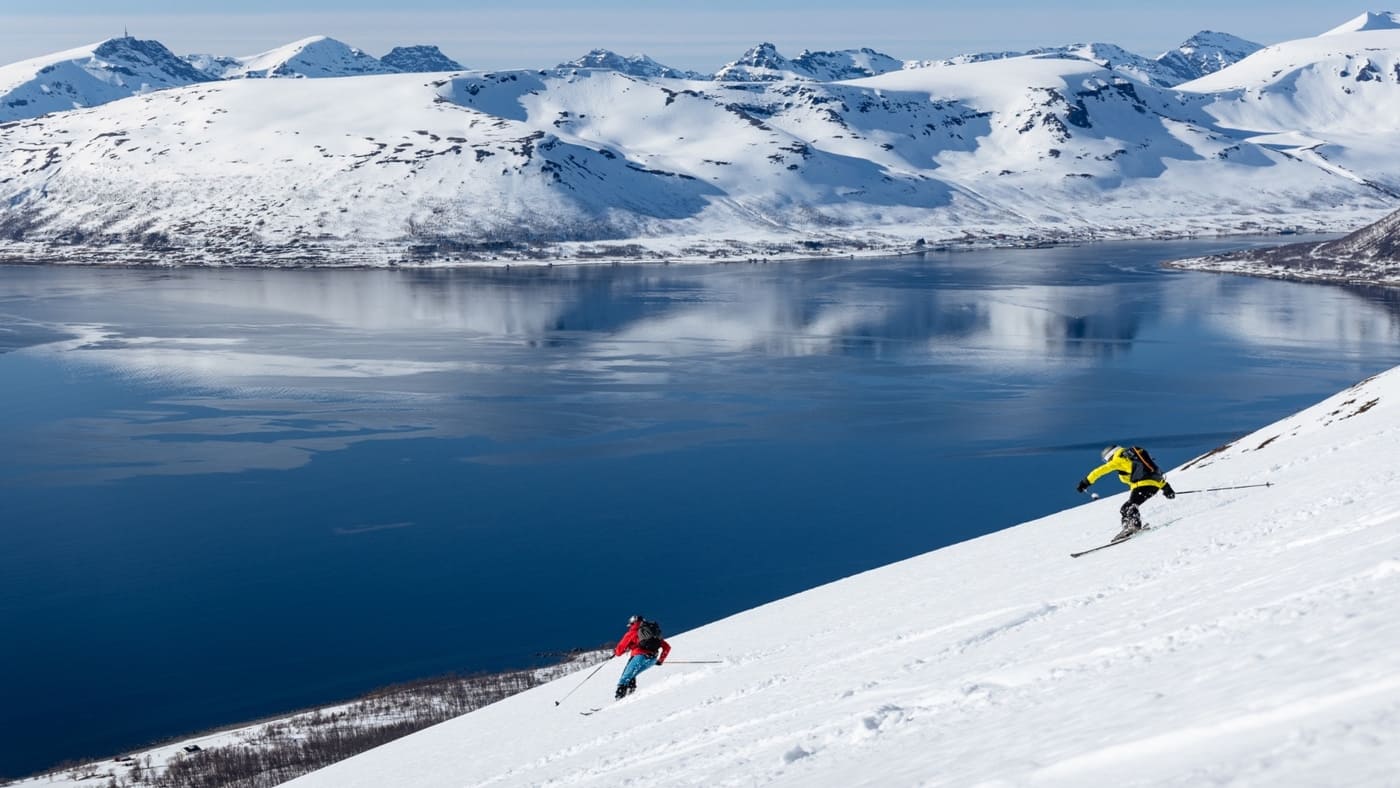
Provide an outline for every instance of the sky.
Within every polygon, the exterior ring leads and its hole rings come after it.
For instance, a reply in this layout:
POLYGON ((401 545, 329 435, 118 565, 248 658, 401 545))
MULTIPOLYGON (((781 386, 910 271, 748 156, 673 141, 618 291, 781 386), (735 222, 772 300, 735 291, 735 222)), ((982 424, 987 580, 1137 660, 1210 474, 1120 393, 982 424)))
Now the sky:
POLYGON ((1091 41, 1109 42, 1152 57, 1204 29, 1222 31, 1265 44, 1321 33, 1372 8, 1339 6, 1332 0, 1182 0, 1148 7, 1119 0, 984 0, 973 7, 943 0, 751 0, 597 0, 585 4, 560 0, 518 0, 508 3, 473 0, 282 0, 248 0, 203 11, 173 0, 127 0, 117 13, 109 0, 6 0, 0 19, 0 65, 80 46, 128 32, 138 38, 159 40, 178 54, 203 53, 238 56, 258 53, 311 35, 328 35, 377 56, 398 45, 433 44, 469 68, 545 68, 601 47, 627 54, 643 53, 674 67, 711 72, 766 40, 790 56, 810 50, 871 47, 901 59, 933 59, 971 52, 1016 49, 1091 41))

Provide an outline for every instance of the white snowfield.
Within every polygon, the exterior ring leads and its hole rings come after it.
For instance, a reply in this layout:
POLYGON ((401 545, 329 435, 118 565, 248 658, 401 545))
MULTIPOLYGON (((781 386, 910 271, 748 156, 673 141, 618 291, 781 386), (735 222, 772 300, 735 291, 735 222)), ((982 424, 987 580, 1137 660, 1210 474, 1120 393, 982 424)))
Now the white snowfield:
MULTIPOLYGON (((586 677, 580 672, 290 782, 299 788, 672 785, 717 786, 1108 785, 1395 786, 1400 779, 1400 504, 1400 372, 1398 367, 1167 473, 1178 498, 1154 498, 1143 507, 1152 531, 1077 560, 1068 555, 1114 535, 1122 494, 846 579, 671 637, 674 662, 641 674, 638 693, 621 703, 611 701, 619 658, 556 707, 586 677), (1273 487, 1184 494, 1189 490, 1267 482, 1273 487), (719 665, 684 665, 686 660, 720 659, 719 665)), ((1095 452, 1087 451, 1082 472, 1096 464, 1095 452)), ((1095 489, 1124 489, 1109 477, 1095 489)), ((619 636, 629 610, 618 615, 619 636)))
POLYGON ((224 79, 239 78, 269 78, 273 77, 314 78, 394 73, 398 70, 385 65, 375 58, 334 39, 324 36, 311 36, 259 54, 216 61, 216 75, 224 79))
MULTIPOLYGON (((126 37, 108 40, 40 57, 0 66, 0 123, 113 102, 134 95, 206 81, 213 78, 176 56, 159 43, 126 37)), ((0 184, 7 180, 0 169, 0 184)))
MULTIPOLYGON (((217 264, 297 262, 376 264, 404 261, 474 262, 542 249, 535 259, 580 260, 656 257, 669 259, 907 251, 916 243, 1012 243, 1292 230, 1348 231, 1393 211, 1400 170, 1400 30, 1379 28, 1326 35, 1267 48, 1179 89, 1150 85, 1094 60, 1103 48, 904 69, 848 81, 721 82, 633 76, 610 70, 568 69, 216 81, 149 93, 0 126, 0 258, 217 264)), ((271 73, 300 52, 330 64, 345 45, 316 37, 241 64, 271 73)))

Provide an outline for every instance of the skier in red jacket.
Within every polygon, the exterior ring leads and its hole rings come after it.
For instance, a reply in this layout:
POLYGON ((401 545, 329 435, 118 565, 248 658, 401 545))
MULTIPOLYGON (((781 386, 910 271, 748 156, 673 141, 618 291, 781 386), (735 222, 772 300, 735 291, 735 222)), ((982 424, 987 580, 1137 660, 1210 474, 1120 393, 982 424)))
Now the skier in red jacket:
POLYGON ((636 690, 636 675, 654 665, 662 665, 672 648, 661 636, 660 625, 634 614, 629 620, 629 626, 627 631, 614 649, 614 656, 620 656, 630 651, 631 656, 619 679, 615 695, 615 699, 620 699, 636 690))

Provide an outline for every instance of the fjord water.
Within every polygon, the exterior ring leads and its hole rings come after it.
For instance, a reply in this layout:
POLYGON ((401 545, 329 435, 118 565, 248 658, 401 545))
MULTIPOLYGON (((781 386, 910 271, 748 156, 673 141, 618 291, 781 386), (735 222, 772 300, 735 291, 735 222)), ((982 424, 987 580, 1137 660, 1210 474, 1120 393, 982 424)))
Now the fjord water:
MULTIPOLYGON (((1254 243, 1236 239, 943 254, 894 259, 699 266, 638 265, 474 270, 176 270, 0 268, 0 486, 0 775, 23 774, 71 757, 114 754, 152 740, 317 704, 414 677, 535 665, 555 651, 613 642, 636 611, 679 631, 799 590, 1078 504, 1074 488, 1107 442, 1140 442, 1171 467, 1400 361, 1400 300, 1395 293, 1161 270, 1160 261, 1254 243)), ((1172 505, 1157 499, 1143 507, 1148 521, 1172 505)))

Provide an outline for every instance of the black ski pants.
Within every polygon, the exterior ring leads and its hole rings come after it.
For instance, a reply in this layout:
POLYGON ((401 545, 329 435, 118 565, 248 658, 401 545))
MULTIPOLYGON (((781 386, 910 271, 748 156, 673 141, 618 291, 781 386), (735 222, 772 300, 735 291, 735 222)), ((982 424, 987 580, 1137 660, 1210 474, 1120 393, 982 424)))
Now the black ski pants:
POLYGON ((1141 519, 1138 509, 1139 505, 1155 495, 1160 490, 1156 486, 1144 485, 1132 489, 1128 501, 1120 509, 1120 514, 1123 524, 1141 525, 1141 519))

